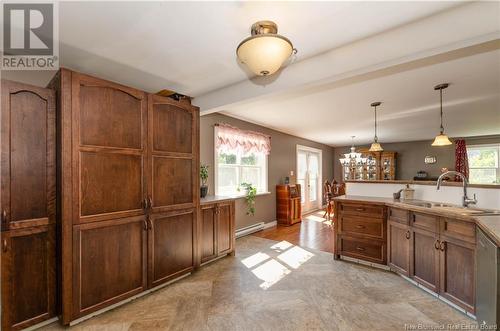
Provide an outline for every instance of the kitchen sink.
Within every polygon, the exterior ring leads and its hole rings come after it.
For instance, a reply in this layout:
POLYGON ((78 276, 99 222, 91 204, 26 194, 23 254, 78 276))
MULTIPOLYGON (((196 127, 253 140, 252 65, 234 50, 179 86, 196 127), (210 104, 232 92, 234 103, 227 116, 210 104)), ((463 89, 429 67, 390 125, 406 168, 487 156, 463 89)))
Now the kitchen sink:
POLYGON ((500 215, 500 210, 484 209, 472 207, 461 207, 456 205, 444 203, 438 203, 422 201, 404 201, 405 204, 428 208, 434 208, 448 211, 462 214, 467 215, 489 216, 492 215, 500 215))

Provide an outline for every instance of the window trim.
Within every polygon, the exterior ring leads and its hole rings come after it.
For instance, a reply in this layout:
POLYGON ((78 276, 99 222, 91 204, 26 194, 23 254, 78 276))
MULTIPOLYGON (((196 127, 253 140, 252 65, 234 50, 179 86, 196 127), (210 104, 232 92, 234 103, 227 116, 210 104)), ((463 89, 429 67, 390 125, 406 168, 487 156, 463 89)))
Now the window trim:
MULTIPOLYGON (((218 170, 219 166, 218 157, 218 151, 216 147, 217 145, 218 127, 214 125, 214 143, 213 148, 214 152, 213 154, 214 160, 213 165, 214 163, 214 191, 215 195, 219 195, 218 178, 218 170)), ((262 191, 258 191, 256 195, 264 195, 269 194, 269 178, 268 176, 269 172, 268 168, 269 164, 269 155, 265 155, 264 159, 263 174, 264 178, 263 183, 264 181, 264 187, 262 191)), ((235 194, 236 197, 244 196, 244 194, 235 194)))

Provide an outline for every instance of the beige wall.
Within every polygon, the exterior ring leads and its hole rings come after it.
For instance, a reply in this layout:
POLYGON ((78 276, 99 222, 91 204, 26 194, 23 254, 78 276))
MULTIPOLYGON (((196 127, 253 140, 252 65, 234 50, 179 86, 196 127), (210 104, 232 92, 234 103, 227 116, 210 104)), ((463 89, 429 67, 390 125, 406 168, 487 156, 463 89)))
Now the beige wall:
POLYGON ((244 199, 238 199, 236 202, 236 230, 259 222, 270 222, 276 220, 276 207, 275 186, 281 183, 284 177, 288 175, 291 169, 296 173, 296 144, 317 148, 322 150, 322 166, 323 180, 333 178, 333 148, 329 146, 310 141, 286 134, 247 122, 243 121, 220 114, 216 114, 205 115, 200 118, 200 154, 201 163, 209 164, 209 194, 214 194, 214 124, 224 122, 242 129, 260 132, 270 135, 272 150, 268 158, 268 187, 271 194, 258 196, 256 200, 256 214, 253 216, 246 216, 246 205, 244 199))
MULTIPOLYGON (((396 171, 396 179, 404 180, 413 178, 419 170, 427 171, 429 177, 438 177, 440 174, 440 169, 445 167, 452 171, 455 167, 455 148, 454 144, 449 146, 435 147, 431 146, 432 140, 427 141, 421 141, 394 143, 382 143, 384 150, 397 152, 396 171), (438 161, 434 164, 425 164, 424 159, 427 155, 436 157, 438 161)), ((342 170, 339 160, 341 153, 349 153, 349 147, 336 147, 334 150, 334 176, 337 181, 342 181, 342 170)), ((500 134, 493 136, 482 136, 465 138, 466 144, 470 145, 479 144, 487 144, 500 143, 500 134)), ((368 146, 358 146, 361 147, 370 147, 368 146)))

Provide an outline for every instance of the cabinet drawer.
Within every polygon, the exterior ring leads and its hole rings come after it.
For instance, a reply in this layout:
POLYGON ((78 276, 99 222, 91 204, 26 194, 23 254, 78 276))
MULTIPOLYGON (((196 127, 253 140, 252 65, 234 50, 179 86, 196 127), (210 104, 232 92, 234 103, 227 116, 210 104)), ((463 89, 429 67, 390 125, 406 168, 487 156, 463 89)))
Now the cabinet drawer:
POLYGON ((389 220, 403 224, 408 225, 408 221, 409 211, 407 210, 396 208, 389 208, 388 211, 388 216, 389 220))
POLYGON ((374 237, 378 239, 384 239, 383 219, 369 219, 361 217, 354 216, 350 216, 346 215, 341 218, 340 227, 340 231, 343 233, 347 233, 355 235, 362 235, 367 236, 374 237))
POLYGON ((414 227, 430 231, 436 233, 437 233, 439 229, 438 226, 438 217, 436 216, 420 213, 412 212, 411 217, 411 225, 414 227))
POLYGON ((350 204, 342 203, 341 208, 342 214, 349 215, 355 215, 368 217, 375 218, 384 218, 384 206, 375 205, 361 204, 354 204, 348 203, 350 204))
POLYGON ((445 218, 442 222, 441 233, 442 235, 454 238, 472 243, 476 242, 475 223, 458 220, 445 218))
POLYGON ((341 255, 343 255, 368 261, 382 264, 386 264, 386 248, 385 244, 381 241, 375 241, 368 239, 364 239, 348 237, 341 237, 340 241, 340 245, 341 255))

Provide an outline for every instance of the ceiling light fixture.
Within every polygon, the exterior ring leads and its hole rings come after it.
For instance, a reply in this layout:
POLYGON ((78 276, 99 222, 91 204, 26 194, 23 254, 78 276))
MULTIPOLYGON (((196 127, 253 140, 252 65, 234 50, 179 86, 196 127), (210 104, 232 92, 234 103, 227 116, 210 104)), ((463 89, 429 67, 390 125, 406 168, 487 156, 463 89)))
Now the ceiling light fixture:
POLYGON ((432 146, 444 146, 451 145, 452 143, 446 134, 444 134, 443 120, 443 104, 442 97, 443 89, 445 89, 450 85, 447 83, 442 83, 444 84, 435 85, 434 90, 439 90, 440 92, 440 117, 441 121, 440 128, 440 134, 436 136, 434 142, 433 140, 432 146))
POLYGON ((258 75, 263 76, 271 75, 280 69, 282 65, 292 54, 298 51, 294 49, 290 40, 278 34, 278 28, 275 22, 269 21, 260 21, 253 24, 251 28, 251 36, 243 40, 238 46, 236 51, 238 59, 247 65, 251 71, 258 75))
POLYGON ((374 141, 371 145, 370 149, 368 150, 371 152, 378 152, 383 151, 383 149, 378 141, 377 132, 377 107, 381 105, 381 102, 373 102, 370 107, 374 107, 375 119, 375 130, 374 141))

